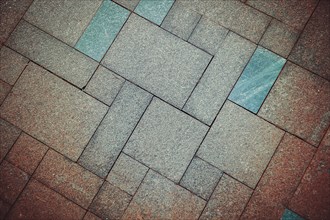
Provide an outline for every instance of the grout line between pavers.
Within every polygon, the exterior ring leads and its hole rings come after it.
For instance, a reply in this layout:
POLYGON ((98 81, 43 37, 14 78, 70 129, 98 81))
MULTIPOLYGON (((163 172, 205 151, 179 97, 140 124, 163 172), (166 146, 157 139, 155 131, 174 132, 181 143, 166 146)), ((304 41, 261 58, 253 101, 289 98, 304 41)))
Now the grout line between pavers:
POLYGON ((196 12, 199 16, 200 15, 200 16, 196 24, 191 32, 188 37, 186 41, 189 42, 189 41, 191 37, 195 31, 201 20, 204 15, 200 14, 200 13, 196 12))
POLYGON ((164 24, 163 23, 171 10, 174 6, 176 2, 176 0, 174 0, 171 6, 164 17, 160 24, 161 25, 157 25, 160 27, 164 24))

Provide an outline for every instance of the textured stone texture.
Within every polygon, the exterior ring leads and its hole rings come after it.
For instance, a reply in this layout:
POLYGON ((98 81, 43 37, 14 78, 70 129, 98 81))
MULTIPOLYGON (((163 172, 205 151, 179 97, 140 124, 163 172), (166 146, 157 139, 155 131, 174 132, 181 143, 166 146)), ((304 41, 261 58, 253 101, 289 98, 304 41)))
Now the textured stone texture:
POLYGON ((330 83, 327 81, 294 64, 289 62, 284 68, 262 107, 260 110, 259 115, 264 118, 307 141, 312 144, 317 145, 321 140, 330 122, 330 107, 329 103, 330 99, 330 83))
POLYGON ((20 130, 4 120, 0 118, 0 162, 3 160, 7 153, 13 145, 19 136, 21 132, 20 130))
POLYGON ((216 168, 202 160, 197 157, 195 157, 192 161, 180 182, 180 185, 190 190, 196 194, 197 195, 205 199, 206 200, 208 200, 217 184, 222 174, 222 172, 216 168))
POLYGON ((28 63, 28 59, 17 53, 9 48, 5 46, 3 46, 0 50, 0 79, 6 82, 11 85, 15 85, 14 84, 20 75, 27 64, 28 63))
POLYGON ((223 43, 228 32, 229 31, 225 28, 215 23, 204 17, 203 16, 197 25, 189 39, 189 42, 205 50, 211 54, 214 56, 223 43))
POLYGON ((131 195, 135 195, 134 194, 142 181, 147 172, 149 168, 147 167, 135 160, 125 154, 121 153, 119 157, 111 170, 111 171, 107 179, 110 183, 125 191, 131 195))
POLYGON ((48 149, 49 148, 37 140, 28 135, 24 133, 22 133, 8 154, 6 158, 6 160, 7 160, 16 166, 30 175, 32 175, 32 174, 39 164, 43 157, 46 153, 48 149))
POLYGON ((25 15, 24 19, 35 25, 50 34, 72 46, 75 44, 94 15, 103 0, 83 1, 74 1, 58 0, 54 1, 42 0, 35 0, 25 15))
POLYGON ((238 219, 241 214, 253 191, 251 189, 235 180, 226 175, 223 175, 219 183, 211 197, 209 201, 200 218, 200 220, 221 220, 234 219, 238 219))
POLYGON ((222 45, 205 72, 183 109, 185 111, 206 123, 210 125, 216 116, 219 110, 225 101, 232 88, 252 55, 256 46, 248 41, 231 32, 228 35, 222 45))
POLYGON ((0 115, 2 117, 44 143, 66 155, 73 160, 77 160, 82 151, 95 130, 106 111, 107 107, 76 88, 70 85, 34 63, 30 63, 27 67, 2 105, 0 109, 0 115))
POLYGON ((13 207, 8 215, 8 220, 27 219, 82 219, 86 211, 80 207, 37 181, 32 179, 27 186, 13 207))
POLYGON ((184 173, 189 164, 189 163, 207 131, 208 127, 200 122, 183 113, 164 102, 155 98, 151 103, 127 143, 124 149, 124 152, 164 175, 175 182, 178 182, 184 173))
POLYGON ((253 114, 232 103, 227 101, 215 121, 209 132, 198 151, 197 155, 201 158, 229 174, 253 188, 255 187, 257 183, 273 154, 282 137, 284 132, 272 125, 259 118, 253 114))
POLYGON ((140 0, 113 0, 113 2, 115 2, 123 6, 131 11, 134 11, 135 7, 136 7, 140 0))
POLYGON ((5 216, 9 210, 11 206, 11 205, 7 203, 0 199, 0 219, 4 219, 5 217, 5 216))
POLYGON ((122 87, 125 80, 121 77, 103 67, 104 66, 99 66, 98 68, 91 79, 87 85, 86 89, 84 91, 108 105, 110 105, 113 101, 121 88, 122 87))
POLYGON ((52 150, 49 150, 40 164, 34 174, 34 178, 45 184, 56 191, 64 195, 73 201, 85 208, 88 208, 94 197, 98 191, 102 183, 101 179, 65 157, 52 150))
POLYGON ((1 79, 0 82, 0 106, 5 99, 10 91, 12 87, 8 84, 7 83, 2 81, 1 79))
POLYGON ((140 1, 136 8, 135 7, 135 12, 145 18, 159 25, 160 25, 170 9, 175 0, 152 1, 148 0, 140 0, 140 1))
POLYGON ((143 182, 126 211, 123 217, 123 220, 140 219, 153 220, 164 219, 186 219, 193 220, 198 218, 202 210, 205 205, 205 201, 197 197, 188 191, 175 184, 169 180, 161 176, 153 171, 149 170, 146 177, 143 182))
POLYGON ((329 40, 330 32, 330 12, 330 1, 322 0, 319 4, 313 15, 309 21, 300 38, 289 57, 289 59, 306 68, 312 71, 329 80, 330 80, 330 49, 330 38, 329 40))
POLYGON ((49 70, 68 81, 81 88, 87 84, 87 82, 97 67, 97 63, 83 54, 68 46, 42 31, 22 20, 18 25, 15 30, 6 43, 10 47, 20 53, 49 70))
POLYGON ((165 29, 185 40, 187 40, 194 29, 198 22, 201 17, 201 15, 194 11, 190 10, 188 10, 184 7, 178 2, 175 2, 173 6, 165 18, 161 26, 165 29))
POLYGON ((299 31, 298 31, 291 27, 274 19, 273 18, 270 24, 270 25, 267 29, 260 42, 260 46, 261 45, 270 50, 284 57, 287 57, 291 51, 299 35, 299 31))
POLYGON ((123 191, 107 182, 105 182, 97 195, 94 200, 90 207, 90 210, 104 219, 120 219, 128 205, 131 200, 132 197, 123 191))
POLYGON ((79 159, 79 163, 96 174, 102 177, 106 177, 127 140, 132 132, 138 121, 150 102, 152 95, 132 84, 126 81, 108 112, 79 159))
POLYGON ((303 141, 287 133, 286 133, 266 170, 261 179, 248 204, 242 217, 242 219, 280 219, 283 213, 294 193, 308 165, 314 154, 315 148, 303 141))
POLYGON ((285 210, 281 218, 281 220, 305 220, 302 218, 298 215, 290 210, 286 209, 285 210))
POLYGON ((94 214, 88 211, 84 217, 83 220, 100 220, 102 219, 98 217, 94 214))
POLYGON ((141 86, 154 94, 176 106, 181 108, 193 89, 198 80, 206 67, 211 57, 206 53, 191 45, 179 38, 167 32, 138 16, 132 14, 130 17, 103 60, 103 64, 115 72, 141 86))

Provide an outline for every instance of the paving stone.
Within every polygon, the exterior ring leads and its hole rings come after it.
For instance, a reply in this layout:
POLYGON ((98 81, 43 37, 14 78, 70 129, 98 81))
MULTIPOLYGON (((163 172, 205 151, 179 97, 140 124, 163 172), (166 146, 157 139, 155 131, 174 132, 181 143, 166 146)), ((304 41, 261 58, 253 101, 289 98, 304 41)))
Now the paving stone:
POLYGON ((0 3, 0 18, 1 16, 0 25, 0 31, 1 29, 0 36, 0 46, 4 43, 10 34, 14 29, 21 18, 32 2, 34 0, 22 0, 18 1, 6 0, 2 0, 0 3))
POLYGON ((106 177, 123 147, 143 113, 149 104, 152 97, 152 95, 132 84, 126 81, 108 112, 79 159, 79 163, 96 174, 102 177, 106 177))
POLYGON ((102 179, 91 173, 72 161, 66 158, 60 154, 52 150, 49 150, 40 164, 34 174, 34 178, 45 184, 56 191, 60 193, 85 208, 88 208, 94 197, 98 191, 102 183, 102 179))
POLYGON ((255 187, 280 141, 284 132, 272 125, 229 101, 227 101, 217 117, 209 132, 198 151, 197 156, 212 164, 240 181, 245 183, 252 188, 255 187))
POLYGON ((236 81, 239 77, 245 66, 248 62, 256 47, 254 44, 231 32, 228 35, 218 53, 214 57, 212 61, 184 107, 183 110, 199 119, 209 125, 210 125, 216 116, 219 110, 225 101, 236 81))
POLYGON ((222 172, 221 171, 202 160, 197 157, 195 157, 192 161, 180 182, 180 185, 190 190, 206 200, 208 200, 217 184, 222 174, 222 172))
POLYGON ((41 0, 35 0, 25 15, 24 19, 35 25, 48 33, 65 42, 71 46, 74 46, 92 18, 103 0, 87 1, 73 1, 59 0, 55 1, 41 0))
POLYGON ((205 206, 206 202, 198 197, 151 170, 149 170, 146 177, 126 211, 122 219, 124 220, 137 219, 156 219, 154 220, 163 219, 187 219, 192 220, 197 219, 205 206))
POLYGON ((98 99, 108 105, 112 103, 119 91, 123 85, 125 80, 121 77, 101 66, 100 65, 89 82, 85 90, 87 93, 98 99))
POLYGON ((288 57, 288 56, 292 49, 299 35, 299 31, 298 31, 291 27, 281 22, 274 19, 273 18, 270 24, 262 38, 259 44, 270 50, 284 57, 288 57))
POLYGON ((48 149, 49 148, 37 140, 28 135, 24 133, 22 133, 14 145, 11 149, 6 158, 6 160, 7 160, 16 166, 30 175, 32 175, 32 174, 39 164, 46 153, 48 149))
POLYGON ((145 176, 149 168, 147 167, 135 160, 125 154, 122 153, 117 160, 109 175, 107 179, 110 183, 126 192, 131 195, 135 195, 134 194, 145 176))
POLYGON ((26 22, 22 20, 18 25, 6 43, 10 47, 20 53, 49 70, 68 81, 81 88, 86 85, 89 79, 97 67, 98 64, 90 58, 68 46, 42 31, 26 22))
POLYGON ((219 48, 223 43, 227 34, 228 34, 228 30, 225 28, 211 21, 203 16, 200 20, 189 39, 189 42, 205 50, 211 54, 214 55, 216 54, 219 48))
POLYGON ((5 219, 5 216, 9 210, 11 206, 11 205, 5 202, 0 199, 0 219, 5 219))
POLYGON ((289 57, 289 59, 306 68, 312 71, 329 80, 330 80, 330 49, 330 42, 329 38, 330 32, 330 23, 329 25, 330 15, 329 13, 330 9, 330 2, 325 0, 320 2, 313 15, 307 24, 307 25, 289 57))
POLYGON ((159 25, 161 24, 168 12, 171 8, 175 0, 152 1, 149 0, 140 0, 139 4, 137 6, 134 11, 138 14, 147 19, 159 25))
POLYGON ((11 148, 19 136, 21 132, 20 130, 4 120, 0 118, 0 162, 3 160, 7 153, 11 148))
POLYGON ((8 84, 7 83, 2 81, 1 79, 0 82, 0 106, 5 99, 9 93, 12 87, 8 84))
POLYGON ((165 29, 178 36, 185 40, 187 40, 194 29, 198 22, 201 17, 201 15, 194 11, 190 10, 188 10, 184 7, 178 2, 175 2, 173 6, 165 18, 161 26, 165 29))
POLYGON ((124 24, 129 15, 129 11, 114 3, 109 0, 104 0, 102 4, 81 37, 75 46, 78 50, 98 61, 100 61, 114 40, 121 28, 124 24))
POLYGON ((131 11, 134 11, 135 7, 136 7, 140 0, 113 0, 113 2, 115 2, 123 6, 131 11))
POLYGON ((175 182, 179 182, 189 164, 208 129, 207 126, 185 114, 164 102, 155 98, 151 103, 127 143, 124 149, 125 153, 140 161, 149 167, 154 169, 175 182))
POLYGON ((31 180, 27 186, 24 190, 22 194, 13 207, 7 217, 8 220, 25 219, 82 219, 86 211, 77 205, 35 180, 31 178, 31 180))
POLYGON ((104 219, 120 219, 131 200, 132 196, 131 196, 125 192, 107 182, 105 182, 94 200, 90 207, 90 210, 98 215, 104 219))
POLYGON ((225 219, 223 220, 230 219, 238 219, 241 214, 253 191, 251 189, 237 181, 226 175, 223 175, 218 185, 212 195, 209 201, 200 218, 200 220, 218 220, 225 219))
POLYGON ((0 199, 10 204, 13 204, 28 181, 29 180, 29 176, 24 172, 17 168, 11 164, 4 160, 1 164, 0 169, 0 199))
POLYGON ((329 175, 330 167, 330 128, 328 131, 320 145, 311 163, 303 177, 301 182, 292 199, 289 206, 290 208, 308 219, 326 219, 330 214, 329 206, 330 204, 330 173, 329 175))
POLYGON ((283 213, 294 193, 308 165, 314 154, 315 148, 303 141, 287 133, 286 133, 268 166, 250 200, 242 216, 242 219, 280 219, 283 213))
POLYGON ((259 115, 260 116, 286 130, 300 137, 310 143, 316 146, 321 140, 330 122, 330 105, 328 104, 330 100, 330 83, 327 81, 292 63, 288 62, 285 66, 271 91, 260 110, 259 115))
POLYGON ((14 84, 20 75, 27 64, 29 60, 16 52, 5 46, 3 46, 0 50, 0 79, 6 82, 11 85, 15 85, 14 84))
POLYGON ((1 117, 12 123, 47 145, 59 151, 74 160, 77 160, 105 113, 106 113, 107 107, 84 93, 78 89, 70 85, 34 63, 30 63, 27 67, 2 105, 0 109, 0 113, 1 117))
POLYGON ((96 216, 96 215, 91 212, 88 211, 84 217, 83 220, 100 220, 102 219, 96 216))
POLYGON ((286 209, 285 210, 281 218, 281 220, 305 220, 302 218, 298 215, 290 210, 286 209))
POLYGON ((177 37, 158 27, 136 15, 132 14, 121 31, 103 60, 103 64, 120 75, 134 82, 154 94, 176 106, 181 108, 193 89, 203 72, 211 58, 208 54, 177 37))
POLYGON ((230 100, 247 109, 253 112, 253 113, 257 113, 268 93, 273 85, 284 65, 286 61, 285 59, 275 54, 270 51, 258 46, 257 50, 254 53, 250 60, 229 96, 230 100))

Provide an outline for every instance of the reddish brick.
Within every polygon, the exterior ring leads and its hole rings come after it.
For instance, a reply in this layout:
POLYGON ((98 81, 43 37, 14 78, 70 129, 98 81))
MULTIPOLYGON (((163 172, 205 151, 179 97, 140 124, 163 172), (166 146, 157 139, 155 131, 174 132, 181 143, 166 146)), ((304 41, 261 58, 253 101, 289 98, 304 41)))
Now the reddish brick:
POLYGON ((287 133, 286 133, 276 152, 252 196, 242 217, 244 219, 280 219, 288 203, 299 183, 302 176, 314 154, 315 148, 301 140, 287 133))
POLYGON ((12 146, 19 136, 21 132, 20 130, 12 125, 5 121, 0 118, 0 163, 4 158, 5 156, 12 146))
POLYGON ((85 214, 85 210, 80 207, 44 185, 33 179, 31 180, 25 189, 20 197, 17 201, 8 215, 8 220, 27 219, 25 220, 38 219, 52 219, 65 220, 82 219, 84 214, 85 214))
POLYGON ((102 183, 102 179, 70 160, 56 152, 52 150, 49 150, 40 164, 35 173, 34 177, 51 188, 60 193, 85 208, 87 208, 98 191, 102 183))
POLYGON ((85 215, 83 220, 100 220, 102 219, 98 217, 94 214, 90 212, 87 212, 86 215, 85 215))
POLYGON ((1 220, 4 219, 5 215, 6 215, 10 208, 10 204, 9 204, 5 202, 0 199, 0 218, 1 220))
POLYGON ((47 151, 48 147, 43 144, 30 136, 24 133, 22 133, 16 142, 7 156, 6 159, 7 160, 24 171, 31 175, 34 171, 40 162, 47 151))

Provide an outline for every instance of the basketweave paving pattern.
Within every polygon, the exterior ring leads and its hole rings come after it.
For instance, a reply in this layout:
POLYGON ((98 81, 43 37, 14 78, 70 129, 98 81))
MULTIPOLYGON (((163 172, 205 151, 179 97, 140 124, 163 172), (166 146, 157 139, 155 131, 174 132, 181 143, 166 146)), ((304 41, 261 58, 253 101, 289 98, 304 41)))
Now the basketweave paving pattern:
POLYGON ((240 219, 330 219, 330 1, 324 0, 125 0, 2 0, 0 7, 0 219, 112 219, 199 220, 240 219))

